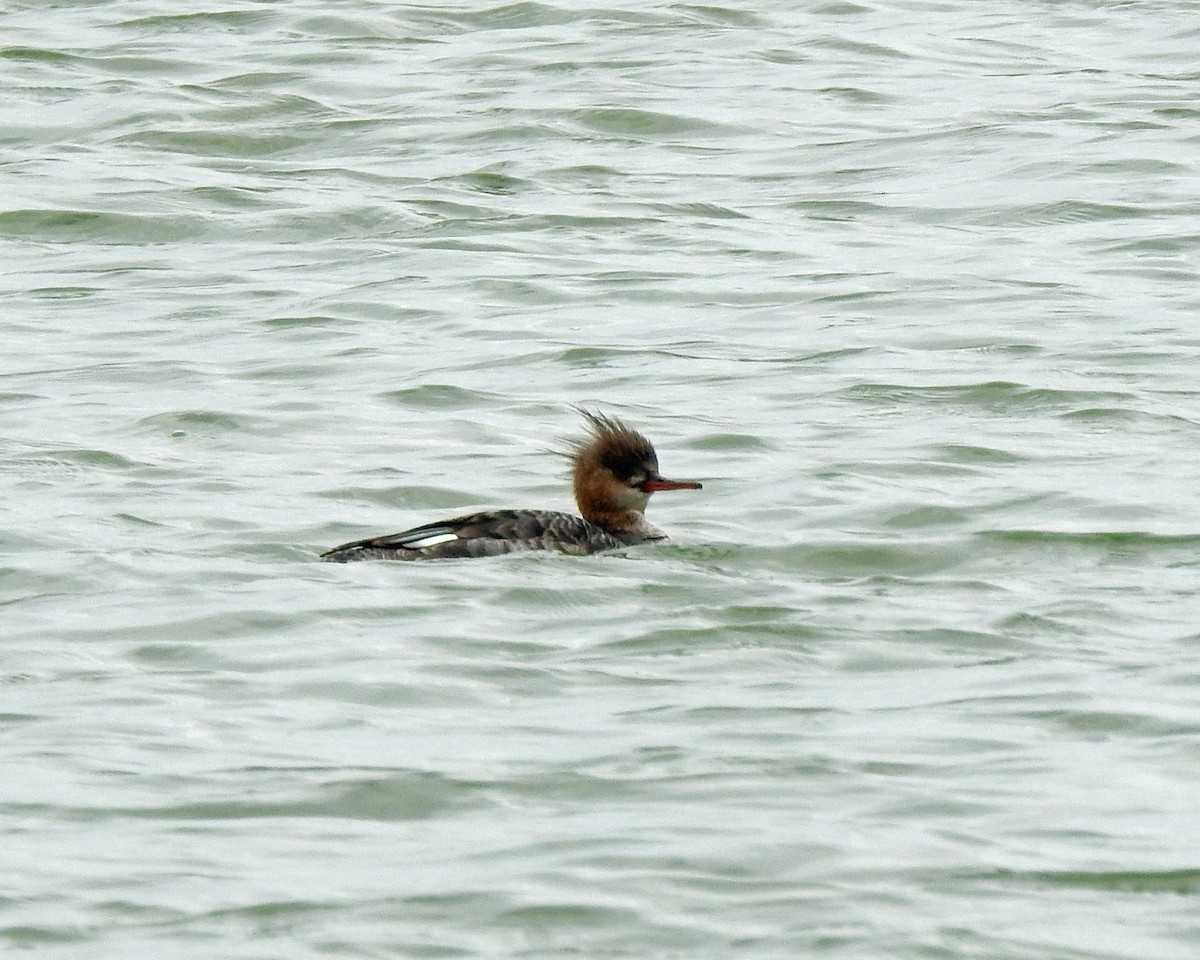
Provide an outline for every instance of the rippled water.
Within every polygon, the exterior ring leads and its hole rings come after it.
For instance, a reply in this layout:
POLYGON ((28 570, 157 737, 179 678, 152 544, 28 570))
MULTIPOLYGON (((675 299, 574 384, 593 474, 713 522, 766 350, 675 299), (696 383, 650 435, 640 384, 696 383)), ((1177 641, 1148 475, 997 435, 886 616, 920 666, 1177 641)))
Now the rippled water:
POLYGON ((0 7, 0 490, 1 945, 61 957, 788 957, 1049 960, 1191 960, 1200 948, 1198 469, 1200 465, 1200 205, 1197 189, 1200 18, 1187 2, 689 4, 488 4, 77 2, 0 7), (587 559, 534 555, 435 565, 317 564, 322 548, 483 506, 569 506, 556 439, 577 429, 575 403, 623 416, 655 439, 665 473, 703 478, 704 491, 657 496, 650 515, 675 541, 587 559))

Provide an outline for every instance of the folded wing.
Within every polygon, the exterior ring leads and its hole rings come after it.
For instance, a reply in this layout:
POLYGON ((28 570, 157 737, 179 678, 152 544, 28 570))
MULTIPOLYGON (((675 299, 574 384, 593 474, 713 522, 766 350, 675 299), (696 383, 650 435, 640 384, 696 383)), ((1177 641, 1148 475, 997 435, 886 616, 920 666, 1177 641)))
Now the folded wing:
POLYGON ((398 533, 344 544, 322 555, 322 559, 335 562, 375 559, 407 560, 481 557, 528 550, 548 550, 576 554, 587 554, 626 545, 591 522, 569 514, 547 511, 523 510, 483 512, 428 524, 398 533))

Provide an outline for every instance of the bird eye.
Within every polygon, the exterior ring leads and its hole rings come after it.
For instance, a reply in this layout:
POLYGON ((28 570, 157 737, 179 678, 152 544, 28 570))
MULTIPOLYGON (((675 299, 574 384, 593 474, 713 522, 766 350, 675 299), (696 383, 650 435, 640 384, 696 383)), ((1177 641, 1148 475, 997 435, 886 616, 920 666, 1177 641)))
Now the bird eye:
POLYGON ((602 466, 609 470, 615 477, 623 482, 628 482, 630 477, 638 471, 636 462, 625 456, 614 456, 601 460, 602 466))

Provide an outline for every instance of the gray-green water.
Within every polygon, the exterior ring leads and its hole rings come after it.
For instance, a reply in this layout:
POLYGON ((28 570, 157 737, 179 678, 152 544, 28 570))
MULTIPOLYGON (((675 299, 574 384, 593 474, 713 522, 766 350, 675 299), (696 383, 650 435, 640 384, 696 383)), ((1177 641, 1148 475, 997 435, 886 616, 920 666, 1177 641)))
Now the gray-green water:
POLYGON ((1200 183, 1200 10, 1194 2, 625 4, 144 3, 9 3, 0 8, 0 819, 0 943, 12 952, 74 958, 516 957, 1191 960, 1200 953, 1200 565, 1200 183), (538 555, 435 565, 320 565, 321 548, 482 506, 570 506, 554 439, 577 428, 576 403, 624 416, 656 440, 665 472, 705 479, 703 492, 658 496, 650 514, 674 543, 588 559, 538 555))

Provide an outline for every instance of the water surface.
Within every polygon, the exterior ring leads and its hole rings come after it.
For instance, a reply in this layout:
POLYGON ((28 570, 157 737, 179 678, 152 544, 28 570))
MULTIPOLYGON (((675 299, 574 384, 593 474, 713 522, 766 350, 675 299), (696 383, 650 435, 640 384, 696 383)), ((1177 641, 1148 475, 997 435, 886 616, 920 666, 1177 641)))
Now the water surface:
POLYGON ((9 4, 0 15, 0 292, 0 565, 2 720, 0 944, 58 957, 582 957, 1191 960, 1200 944, 1197 715, 1200 222, 1196 185, 1197 22, 1193 4, 904 2, 749 5, 393 4, 232 1, 216 8, 133 1, 9 4), (470 563, 321 565, 315 555, 337 543, 487 506, 570 507, 557 439, 579 429, 573 403, 621 415, 654 439, 666 474, 703 478, 705 490, 655 497, 650 516, 674 541, 586 559, 531 554, 470 563))

